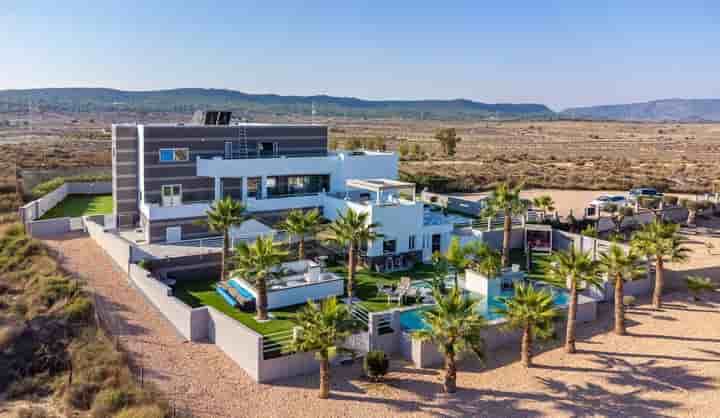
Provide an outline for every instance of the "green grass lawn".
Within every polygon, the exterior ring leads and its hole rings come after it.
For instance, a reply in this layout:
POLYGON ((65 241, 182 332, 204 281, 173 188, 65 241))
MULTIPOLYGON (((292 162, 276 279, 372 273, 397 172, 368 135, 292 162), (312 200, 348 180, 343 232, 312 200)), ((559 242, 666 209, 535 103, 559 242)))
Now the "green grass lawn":
POLYGON ((230 306, 215 290, 216 280, 201 280, 188 280, 178 281, 174 288, 174 296, 181 300, 192 307, 211 306, 259 333, 265 335, 275 332, 291 329, 296 324, 292 321, 296 316, 296 311, 305 305, 297 305, 279 309, 275 309, 270 312, 274 319, 264 323, 260 323, 255 320, 255 312, 250 313, 244 312, 230 306))
POLYGON ((113 204, 112 195, 68 195, 65 199, 58 204, 43 215, 40 219, 47 219, 65 217, 74 217, 103 214, 111 214, 113 211, 113 204))
MULTIPOLYGON (((381 273, 373 272, 367 269, 361 269, 355 272, 355 296, 362 300, 362 305, 370 311, 377 312, 393 308, 398 306, 397 302, 387 303, 387 295, 378 295, 377 284, 381 283, 385 286, 397 286, 402 276, 409 276, 413 281, 420 280, 429 280, 432 278, 433 268, 431 264, 415 264, 412 270, 387 273, 381 273)), ((347 270, 345 266, 340 266, 327 269, 345 278, 347 270)))

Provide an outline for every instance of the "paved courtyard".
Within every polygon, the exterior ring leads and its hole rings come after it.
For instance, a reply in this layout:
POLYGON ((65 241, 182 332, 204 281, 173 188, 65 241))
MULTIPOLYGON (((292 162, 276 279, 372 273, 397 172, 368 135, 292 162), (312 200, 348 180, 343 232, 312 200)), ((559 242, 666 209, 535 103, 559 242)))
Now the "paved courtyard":
MULTIPOLYGON (((84 277, 99 295, 99 309, 117 319, 110 324, 134 360, 146 368, 146 378, 154 382, 171 397, 184 402, 198 417, 331 417, 466 416, 470 417, 603 416, 682 417, 720 417, 720 292, 707 296, 703 302, 690 302, 680 286, 668 294, 666 308, 655 312, 644 300, 628 314, 630 336, 619 337, 607 332, 611 328, 610 307, 603 304, 598 322, 581 326, 578 354, 571 356, 551 346, 536 357, 537 367, 525 371, 518 362, 518 347, 513 347, 490 353, 484 369, 475 359, 461 362, 457 395, 447 396, 441 393, 440 370, 415 368, 401 360, 394 360, 386 383, 375 384, 365 381, 358 366, 333 368, 333 396, 327 400, 316 399, 317 376, 298 377, 270 385, 256 384, 213 344, 185 342, 149 303, 129 285, 123 273, 113 267, 112 262, 90 238, 80 235, 49 243, 63 252, 66 267, 84 277)), ((692 237, 689 245, 696 251, 691 264, 671 267, 677 270, 670 277, 680 278, 689 272, 720 278, 720 256, 706 254, 703 242, 706 238, 692 237)), ((720 240, 714 239, 716 247, 720 248, 720 240)))

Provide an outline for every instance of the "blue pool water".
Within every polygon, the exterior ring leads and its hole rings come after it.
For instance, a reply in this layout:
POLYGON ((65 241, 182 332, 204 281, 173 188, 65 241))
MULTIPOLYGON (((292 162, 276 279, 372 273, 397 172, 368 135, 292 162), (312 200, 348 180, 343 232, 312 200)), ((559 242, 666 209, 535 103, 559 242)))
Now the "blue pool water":
MULTIPOLYGON (((431 307, 423 307, 421 308, 405 311, 400 314, 400 322, 402 329, 410 331, 426 328, 422 312, 433 308, 431 307)), ((482 297, 479 307, 479 312, 486 320, 491 321, 501 319, 503 316, 495 312, 495 310, 504 306, 496 297, 492 297, 486 302, 482 297)), ((553 298, 556 305, 561 307, 567 305, 568 300, 568 296, 567 292, 557 289, 553 289, 553 298)), ((505 297, 513 297, 513 291, 507 291, 499 295, 505 297)), ((468 297, 474 297, 472 293, 467 293, 468 297)))
POLYGON ((255 296, 243 286, 239 283, 233 279, 229 280, 229 285, 235 289, 240 295, 248 299, 255 299, 255 296))

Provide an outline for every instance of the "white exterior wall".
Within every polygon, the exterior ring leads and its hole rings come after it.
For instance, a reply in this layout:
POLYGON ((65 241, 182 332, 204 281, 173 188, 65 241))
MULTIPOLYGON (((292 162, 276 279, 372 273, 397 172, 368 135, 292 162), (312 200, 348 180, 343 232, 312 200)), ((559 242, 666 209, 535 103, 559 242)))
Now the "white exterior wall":
POLYGON ((338 212, 343 213, 349 208, 362 213, 370 213, 370 222, 380 223, 381 227, 376 230, 386 236, 372 243, 368 247, 367 255, 371 257, 383 255, 383 239, 396 239, 396 253, 402 253, 413 251, 422 251, 424 261, 430 260, 432 256, 431 241, 432 234, 441 234, 441 251, 445 251, 450 244, 453 227, 451 224, 435 225, 424 225, 423 202, 418 202, 411 204, 390 205, 384 206, 366 205, 329 196, 325 196, 323 202, 323 216, 331 220, 338 218, 338 212), (415 249, 409 249, 409 235, 415 235, 415 249))
POLYGON ((344 292, 344 279, 331 280, 313 283, 309 283, 306 285, 295 286, 277 290, 270 290, 267 292, 268 304, 268 309, 273 309, 306 303, 310 300, 314 301, 327 298, 334 296, 341 296, 344 292))
POLYGON ((385 178, 396 179, 398 171, 398 156, 394 153, 377 153, 367 152, 363 155, 350 155, 350 153, 340 153, 317 157, 303 157, 260 159, 238 159, 234 160, 214 159, 197 159, 197 175, 205 177, 245 177, 314 174, 327 174, 331 177, 331 192, 341 192, 346 190, 345 184, 346 180, 351 179, 385 178))

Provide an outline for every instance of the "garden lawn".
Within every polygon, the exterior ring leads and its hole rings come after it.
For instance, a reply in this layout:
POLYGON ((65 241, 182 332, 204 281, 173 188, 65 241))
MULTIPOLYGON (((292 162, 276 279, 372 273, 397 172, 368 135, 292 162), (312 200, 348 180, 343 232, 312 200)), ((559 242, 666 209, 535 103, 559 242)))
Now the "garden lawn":
POLYGON ((68 195, 65 199, 52 208, 43 215, 40 219, 47 219, 65 217, 76 217, 103 214, 111 214, 113 211, 113 204, 112 195, 68 195))
MULTIPOLYGON (((360 269, 356 272, 354 277, 355 283, 355 296, 363 301, 361 303, 368 311, 377 312, 387 310, 398 306, 397 302, 387 303, 387 295, 378 295, 377 284, 380 283, 386 287, 397 286, 402 276, 409 276, 412 281, 423 280, 431 280, 433 273, 433 265, 418 263, 411 270, 388 273, 379 273, 366 269, 360 269)), ((344 265, 327 269, 343 277, 347 277, 347 269, 344 265)))
POLYGON ((274 319, 263 323, 255 321, 255 312, 248 313, 232 307, 215 291, 216 280, 184 280, 178 281, 174 288, 174 296, 181 300, 192 307, 211 306, 259 333, 265 335, 275 332, 288 330, 297 325, 292 321, 296 316, 296 311, 305 305, 298 305, 272 310, 270 313, 274 319))

